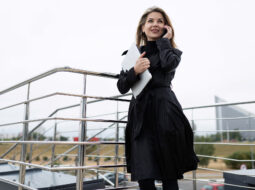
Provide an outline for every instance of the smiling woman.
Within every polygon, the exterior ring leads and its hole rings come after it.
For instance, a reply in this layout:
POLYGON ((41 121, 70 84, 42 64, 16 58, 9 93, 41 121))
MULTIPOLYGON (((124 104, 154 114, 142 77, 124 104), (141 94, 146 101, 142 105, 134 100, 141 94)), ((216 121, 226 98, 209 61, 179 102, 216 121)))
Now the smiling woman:
POLYGON ((150 41, 157 39, 163 34, 164 30, 164 19, 161 13, 155 12, 153 12, 149 14, 146 20, 146 21, 145 25, 142 26, 143 34, 144 32, 147 38, 149 42, 150 41))
MULTIPOLYGON (((176 69, 181 60, 182 51, 176 48, 174 40, 174 31, 171 23, 166 13, 161 8, 153 7, 147 10, 142 16, 137 28, 136 42, 141 54, 134 67, 127 71, 121 71, 117 85, 121 94, 127 93, 134 84, 140 80, 140 73, 141 75, 147 68, 153 77, 140 94, 136 98, 132 97, 129 108, 128 117, 128 121, 125 132, 125 151, 127 166, 127 171, 131 173, 131 180, 139 183, 140 189, 149 190, 155 190, 154 180, 162 180, 164 190, 177 190, 178 186, 177 179, 183 178, 183 173, 197 168, 198 159, 195 154, 193 148, 193 133, 189 122, 183 112, 180 104, 171 88, 171 82, 174 77, 176 69)), ((127 52, 126 50, 123 55, 127 52)))
POLYGON ((137 29, 136 38, 136 42, 137 46, 145 45, 147 41, 150 41, 155 40, 161 37, 165 37, 169 39, 173 47, 176 48, 176 45, 174 39, 174 30, 171 22, 167 14, 162 9, 153 7, 152 8, 147 10, 147 12, 143 14, 138 25, 137 29), (166 33, 166 36, 162 36, 165 35, 166 33))

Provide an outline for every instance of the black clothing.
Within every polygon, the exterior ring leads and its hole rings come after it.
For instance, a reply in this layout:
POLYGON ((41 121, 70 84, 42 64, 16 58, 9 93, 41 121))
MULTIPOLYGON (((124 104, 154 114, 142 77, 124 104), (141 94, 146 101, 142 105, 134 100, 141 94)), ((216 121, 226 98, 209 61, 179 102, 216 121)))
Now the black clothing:
MULTIPOLYGON (((131 173, 131 180, 133 181, 152 178, 160 180, 175 179, 179 179, 183 178, 183 173, 197 168, 198 159, 195 154, 193 148, 193 134, 189 122, 183 113, 182 108, 170 86, 175 74, 175 70, 181 59, 181 51, 172 47, 170 41, 164 37, 155 41, 149 41, 146 46, 141 46, 139 49, 141 53, 146 51, 145 57, 149 59, 151 64, 149 70, 153 77, 136 99, 132 96, 129 107, 128 116, 128 121, 125 132, 125 151, 127 166, 127 171, 131 173)), ((128 71, 121 71, 117 85, 119 91, 123 94, 128 92, 135 82, 140 79, 139 75, 135 75, 134 68, 132 68, 128 71)))
POLYGON ((155 183, 154 184, 154 179, 142 179, 144 180, 139 180, 138 182, 140 190, 156 190, 155 183))
MULTIPOLYGON (((156 190, 154 179, 143 179, 145 180, 140 180, 138 181, 140 189, 141 190, 156 190)), ((163 180, 162 183, 163 190, 177 190, 179 189, 177 180, 163 180)))
POLYGON ((177 180, 164 180, 162 181, 163 185, 163 190, 179 190, 179 188, 177 180))

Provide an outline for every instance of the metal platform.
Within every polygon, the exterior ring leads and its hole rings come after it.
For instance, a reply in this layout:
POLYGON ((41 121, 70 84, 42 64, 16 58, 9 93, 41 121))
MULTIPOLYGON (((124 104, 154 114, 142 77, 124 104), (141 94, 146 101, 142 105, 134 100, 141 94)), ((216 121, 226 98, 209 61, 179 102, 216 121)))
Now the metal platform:
MULTIPOLYGON (((60 172, 52 172, 46 171, 36 168, 27 168, 26 171, 25 185, 40 190, 75 190, 76 188, 76 176, 74 176, 60 172)), ((6 163, 1 163, 0 166, 0 178, 2 178, 10 181, 17 182, 19 181, 19 167, 14 165, 10 165, 6 163)), ((105 187, 103 179, 98 179, 100 180, 91 180, 87 181, 87 180, 83 182, 83 189, 90 190, 99 189, 97 188, 104 189, 105 187)), ((0 182, 0 189, 3 190, 17 190, 18 188, 17 186, 1 181, 0 182)))
POLYGON ((255 169, 249 169, 245 170, 236 170, 225 172, 223 174, 224 179, 225 179, 225 190, 240 190, 251 189, 248 187, 255 187, 255 169), (230 186, 226 185, 227 184, 231 184, 241 186, 245 186, 248 188, 240 187, 230 186))

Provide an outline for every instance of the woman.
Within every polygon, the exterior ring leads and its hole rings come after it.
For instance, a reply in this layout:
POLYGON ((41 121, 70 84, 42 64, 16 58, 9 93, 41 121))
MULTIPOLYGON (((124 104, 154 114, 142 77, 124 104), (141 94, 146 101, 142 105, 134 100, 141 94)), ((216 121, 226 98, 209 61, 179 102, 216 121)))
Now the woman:
MULTIPOLYGON (((182 110, 182 108, 171 88, 171 82, 175 75, 175 71, 181 60, 182 51, 178 50, 174 41, 174 32, 173 27, 166 13, 161 8, 155 7, 151 7, 144 12, 137 27, 136 42, 141 54, 134 67, 124 73, 123 69, 120 74, 117 86, 121 94, 127 93, 134 84, 141 78, 138 76, 148 68, 153 77, 140 94, 136 98, 132 97, 129 107, 128 116, 128 121, 125 133, 125 150, 127 166, 127 170, 131 175, 131 181, 138 181, 140 188, 146 190, 155 189, 154 180, 162 180, 164 190, 169 189, 173 190, 178 189, 177 179, 183 179, 183 173, 197 168, 198 159, 195 154, 193 148, 193 133, 189 123, 182 110)), ((126 50, 123 55, 127 52, 126 50)))

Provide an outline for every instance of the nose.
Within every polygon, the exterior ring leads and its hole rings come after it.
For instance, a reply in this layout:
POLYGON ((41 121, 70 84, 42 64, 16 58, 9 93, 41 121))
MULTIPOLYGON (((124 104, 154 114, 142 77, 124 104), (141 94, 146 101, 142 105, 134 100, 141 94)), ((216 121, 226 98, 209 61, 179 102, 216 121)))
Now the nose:
POLYGON ((158 23, 157 22, 153 22, 153 26, 158 26, 158 23))

